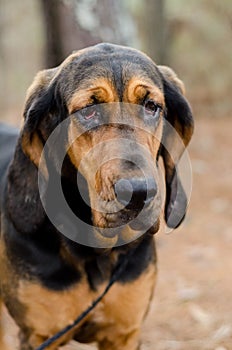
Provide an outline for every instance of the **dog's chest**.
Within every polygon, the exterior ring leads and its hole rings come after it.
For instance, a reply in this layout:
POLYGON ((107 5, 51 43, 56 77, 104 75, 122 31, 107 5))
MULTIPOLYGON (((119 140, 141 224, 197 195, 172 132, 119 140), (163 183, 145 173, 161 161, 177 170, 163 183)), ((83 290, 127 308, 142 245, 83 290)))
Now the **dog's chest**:
MULTIPOLYGON (((54 334, 75 320, 104 290, 106 283, 102 284, 97 291, 90 290, 87 280, 84 277, 83 280, 67 290, 60 292, 50 290, 38 284, 32 284, 28 282, 20 282, 18 293, 19 300, 25 307, 26 312, 23 317, 23 322, 25 326, 33 330, 33 333, 44 339, 54 334)), ((114 329, 118 328, 118 333, 125 331, 125 327, 137 327, 140 323, 148 306, 153 288, 155 276, 155 267, 152 263, 137 280, 124 284, 116 283, 109 292, 93 311, 82 321, 83 329, 87 324, 86 332, 79 332, 76 330, 67 336, 66 340, 74 337, 78 340, 82 340, 84 335, 85 341, 89 341, 96 340, 105 336, 106 328, 110 332, 114 329), (90 327, 94 331, 94 335, 89 331, 90 327)))
POLYGON ((20 282, 18 292, 18 297, 21 304, 25 306, 24 324, 34 330, 38 334, 42 336, 50 336, 67 325, 73 322, 75 318, 91 304, 95 296, 95 292, 90 291, 89 286, 85 278, 75 285, 63 291, 56 291, 48 289, 40 284, 23 281, 20 282))

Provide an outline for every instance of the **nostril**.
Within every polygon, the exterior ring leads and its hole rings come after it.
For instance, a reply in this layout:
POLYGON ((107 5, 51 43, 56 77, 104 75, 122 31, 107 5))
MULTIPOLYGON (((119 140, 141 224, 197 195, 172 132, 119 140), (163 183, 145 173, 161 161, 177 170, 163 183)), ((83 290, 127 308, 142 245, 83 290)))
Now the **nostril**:
POLYGON ((157 186, 155 181, 154 178, 148 178, 147 181, 147 196, 146 201, 150 200, 150 201, 156 196, 157 192, 157 186))
POLYGON ((145 206, 148 206, 157 194, 157 186, 155 180, 152 178, 145 179, 145 178, 134 178, 130 179, 121 179, 114 185, 114 189, 116 197, 118 201, 129 209, 141 209, 145 206))
POLYGON ((114 188, 115 194, 117 199, 121 204, 126 205, 129 203, 132 197, 133 191, 133 187, 130 180, 126 179, 121 179, 115 183, 114 188))

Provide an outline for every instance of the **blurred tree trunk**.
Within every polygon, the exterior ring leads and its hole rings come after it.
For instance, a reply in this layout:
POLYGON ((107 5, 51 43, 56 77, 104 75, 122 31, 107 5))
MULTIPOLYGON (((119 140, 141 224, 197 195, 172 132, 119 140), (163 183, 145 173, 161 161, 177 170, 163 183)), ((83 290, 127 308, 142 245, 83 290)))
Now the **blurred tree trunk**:
POLYGON ((166 36, 165 5, 165 0, 143 0, 142 6, 140 9, 140 13, 137 14, 139 31, 142 48, 146 53, 158 63, 164 63, 167 61, 166 50, 166 36))
POLYGON ((106 0, 96 0, 92 1, 84 0, 40 0, 43 15, 46 40, 45 47, 45 63, 47 67, 52 67, 60 64, 65 57, 73 51, 88 46, 104 41, 112 42, 120 44, 130 44, 134 35, 133 22, 128 12, 124 7, 124 1, 106 0))

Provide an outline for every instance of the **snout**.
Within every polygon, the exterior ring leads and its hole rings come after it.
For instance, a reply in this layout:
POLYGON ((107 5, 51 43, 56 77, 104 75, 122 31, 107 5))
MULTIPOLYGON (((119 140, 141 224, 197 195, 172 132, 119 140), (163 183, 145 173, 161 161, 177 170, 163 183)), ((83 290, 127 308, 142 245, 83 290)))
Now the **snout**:
POLYGON ((157 193, 157 185, 154 178, 150 177, 151 178, 123 178, 117 181, 114 185, 114 190, 117 201, 122 204, 128 209, 137 211, 149 206, 149 205, 154 199, 157 193))

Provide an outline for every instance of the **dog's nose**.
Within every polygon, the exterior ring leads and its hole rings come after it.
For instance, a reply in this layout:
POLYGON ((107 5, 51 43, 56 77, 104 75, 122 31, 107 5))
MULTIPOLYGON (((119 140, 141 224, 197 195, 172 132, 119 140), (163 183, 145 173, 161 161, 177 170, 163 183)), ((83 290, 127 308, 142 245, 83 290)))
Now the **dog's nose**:
POLYGON ((133 178, 129 179, 120 179, 115 183, 114 188, 115 194, 118 201, 129 209, 141 209, 145 206, 148 206, 157 194, 157 186, 154 178, 147 178, 149 179, 141 178, 133 178))

